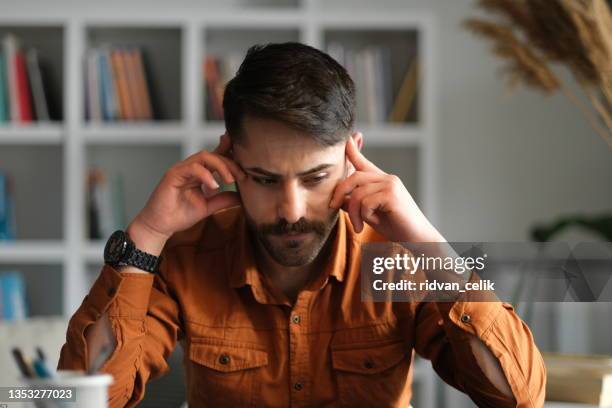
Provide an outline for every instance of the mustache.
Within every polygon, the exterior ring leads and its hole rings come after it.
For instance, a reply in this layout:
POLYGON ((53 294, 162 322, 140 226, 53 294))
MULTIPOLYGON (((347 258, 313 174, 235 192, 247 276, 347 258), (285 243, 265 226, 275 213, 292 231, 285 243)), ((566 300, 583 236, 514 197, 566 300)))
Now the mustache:
POLYGON ((283 219, 275 223, 261 224, 258 228, 260 234, 270 235, 278 235, 290 233, 305 233, 314 232, 319 235, 323 235, 326 230, 326 223, 319 221, 308 221, 302 217, 295 223, 289 223, 283 219))

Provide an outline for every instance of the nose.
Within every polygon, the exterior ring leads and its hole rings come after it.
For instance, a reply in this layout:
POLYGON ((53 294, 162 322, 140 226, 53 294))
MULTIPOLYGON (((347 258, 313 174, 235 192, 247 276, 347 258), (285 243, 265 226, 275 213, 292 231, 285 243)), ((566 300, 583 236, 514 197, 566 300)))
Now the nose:
POLYGON ((297 181, 288 180, 283 186, 281 193, 280 203, 278 207, 278 214, 279 218, 284 219, 290 224, 295 223, 303 217, 305 217, 306 200, 302 191, 297 181))

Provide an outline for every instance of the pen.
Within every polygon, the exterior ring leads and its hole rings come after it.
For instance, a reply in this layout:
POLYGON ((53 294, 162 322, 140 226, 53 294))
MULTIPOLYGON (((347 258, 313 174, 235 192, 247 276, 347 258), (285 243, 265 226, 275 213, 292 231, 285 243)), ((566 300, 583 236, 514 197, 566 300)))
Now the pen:
POLYGON ((38 359, 33 362, 33 366, 36 373, 40 378, 50 378, 54 377, 54 372, 50 370, 45 361, 40 359, 38 359))
POLYGON ((26 361, 20 349, 16 347, 12 349, 12 353, 18 367, 24 377, 29 378, 35 378, 36 376, 30 365, 26 361))
POLYGON ((40 347, 36 347, 36 351, 39 359, 40 360, 46 361, 46 357, 44 352, 43 351, 40 347))

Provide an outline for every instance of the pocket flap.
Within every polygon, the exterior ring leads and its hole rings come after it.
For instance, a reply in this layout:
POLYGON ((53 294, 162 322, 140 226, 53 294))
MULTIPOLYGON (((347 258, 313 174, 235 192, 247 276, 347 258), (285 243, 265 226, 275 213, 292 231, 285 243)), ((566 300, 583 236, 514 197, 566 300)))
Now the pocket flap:
POLYGON ((230 372, 254 368, 267 365, 268 361, 268 352, 250 347, 245 347, 241 345, 225 344, 191 343, 189 356, 192 361, 218 371, 223 372, 230 372))
POLYGON ((397 364, 406 357, 407 351, 403 342, 396 342, 391 344, 371 346, 372 345, 343 349, 332 350, 332 364, 334 369, 364 374, 372 374, 381 372, 397 364))

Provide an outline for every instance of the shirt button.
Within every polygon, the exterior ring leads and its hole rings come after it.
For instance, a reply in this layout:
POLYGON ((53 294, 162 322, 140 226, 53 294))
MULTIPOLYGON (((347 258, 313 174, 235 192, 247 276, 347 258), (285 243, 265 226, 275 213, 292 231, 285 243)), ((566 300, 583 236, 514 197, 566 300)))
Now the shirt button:
POLYGON ((294 315, 292 318, 292 322, 296 324, 299 324, 301 321, 301 319, 299 315, 294 315))
POLYGON ((299 382, 296 382, 294 385, 294 389, 298 391, 302 390, 303 388, 303 384, 299 382))
POLYGON ((369 360, 365 360, 363 364, 366 369, 370 369, 374 368, 375 365, 373 361, 369 360))
POLYGON ((468 323, 472 320, 471 319, 470 315, 466 314, 462 314, 460 320, 464 323, 468 323))
POLYGON ((230 361, 230 356, 226 354, 222 354, 219 358, 219 363, 223 365, 227 365, 230 361))
POLYGON ((113 286, 111 289, 110 287, 107 291, 108 296, 111 297, 115 295, 116 294, 116 290, 113 286))

